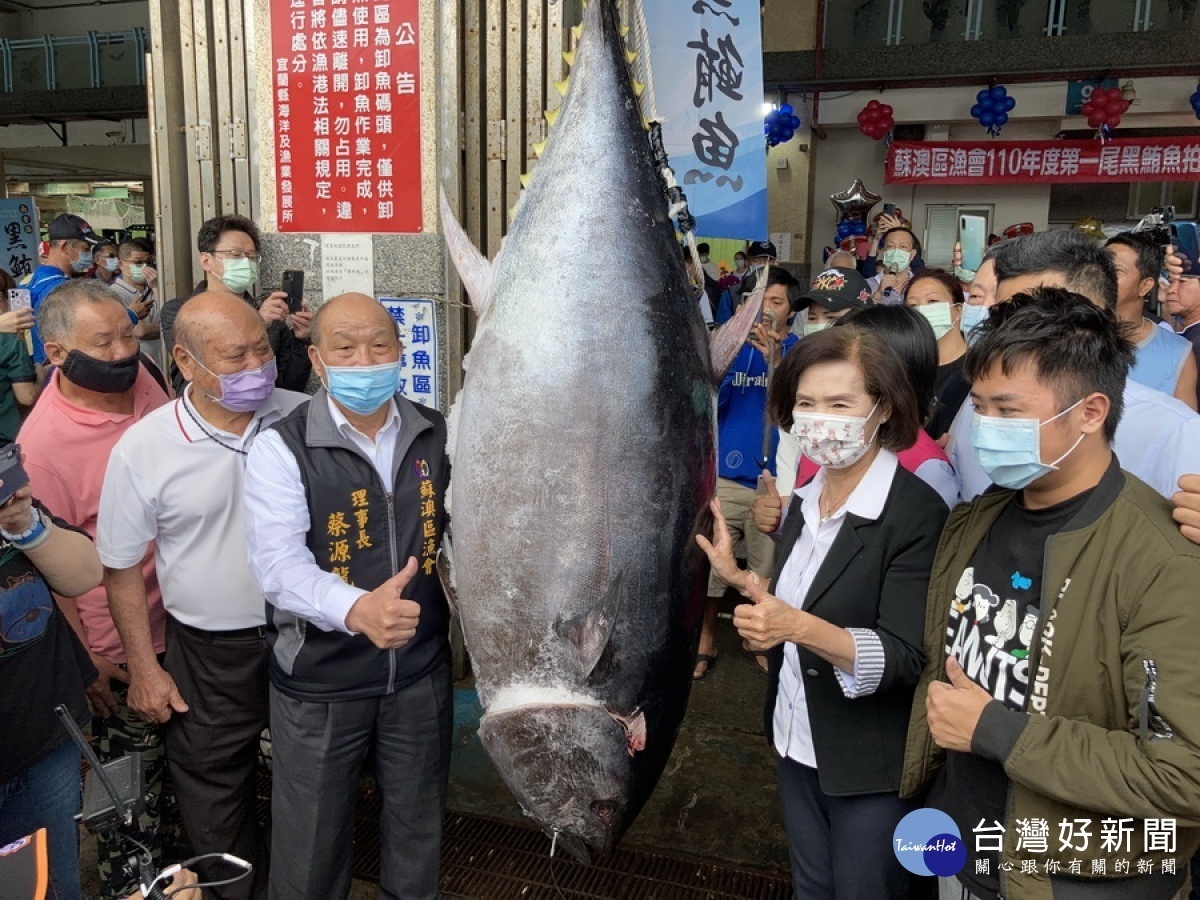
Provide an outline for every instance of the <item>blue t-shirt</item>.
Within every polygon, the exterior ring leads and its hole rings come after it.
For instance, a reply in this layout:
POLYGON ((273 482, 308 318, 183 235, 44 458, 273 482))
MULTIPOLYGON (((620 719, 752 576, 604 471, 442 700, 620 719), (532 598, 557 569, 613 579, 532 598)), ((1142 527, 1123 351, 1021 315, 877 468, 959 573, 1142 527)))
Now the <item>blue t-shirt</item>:
MULTIPOLYGON (((50 291, 67 281, 69 277, 62 270, 55 266, 48 264, 42 264, 35 270, 27 286, 30 293, 32 308, 36 315, 41 303, 50 291)), ((44 364, 46 360, 44 348, 36 324, 32 330, 32 340, 33 348, 32 359, 35 364, 44 364)))
POLYGON ((1128 377, 1141 384, 1174 396, 1181 371, 1191 349, 1189 341, 1182 336, 1158 327, 1153 327, 1149 338, 1135 346, 1135 361, 1128 377))
MULTIPOLYGON (((763 448, 768 386, 768 367, 764 355, 747 342, 742 348, 723 380, 718 395, 718 476, 755 488, 759 476, 763 471, 763 448)), ((778 430, 770 427, 770 449, 766 461, 766 469, 775 475, 775 456, 778 443, 778 430)), ((785 355, 800 339, 790 333, 781 343, 781 354, 785 355)))

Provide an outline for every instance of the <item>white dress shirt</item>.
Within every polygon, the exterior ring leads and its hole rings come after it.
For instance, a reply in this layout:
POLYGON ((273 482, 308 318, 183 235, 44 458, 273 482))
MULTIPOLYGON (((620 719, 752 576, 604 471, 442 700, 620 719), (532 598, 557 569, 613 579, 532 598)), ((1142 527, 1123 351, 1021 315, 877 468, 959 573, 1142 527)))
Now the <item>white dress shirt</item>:
POLYGON ((220 430, 202 418, 189 401, 190 386, 183 396, 151 413, 124 433, 110 454, 99 505, 96 545, 103 564, 119 570, 139 564, 153 541, 156 569, 166 611, 186 625, 211 632, 263 626, 265 619, 264 599, 247 563, 242 496, 247 457, 242 453, 265 434, 264 430, 309 398, 305 394, 276 389, 240 435, 220 430))
MULTIPOLYGON (((1185 474, 1200 473, 1200 416, 1178 399, 1127 378, 1124 394, 1124 410, 1112 446, 1122 468, 1139 478, 1168 499, 1178 490, 1178 479, 1185 474)), ((963 501, 971 501, 992 484, 981 467, 971 442, 973 407, 969 397, 952 423, 947 451, 961 484, 963 501)))
MULTIPOLYGON (((366 591, 346 584, 339 576, 320 567, 306 544, 311 524, 307 500, 297 460, 276 431, 265 432, 255 443, 248 458, 245 497, 246 532, 251 569, 270 604, 309 621, 325 631, 340 631, 353 634, 344 622, 352 606, 366 591)), ((387 491, 391 491, 393 455, 401 417, 394 401, 389 400, 392 413, 373 441, 352 426, 334 402, 327 398, 332 417, 341 434, 353 443, 372 463, 387 491)))
MULTIPOLYGON (((841 507, 826 520, 821 522, 820 497, 827 477, 824 468, 807 484, 793 491, 801 500, 805 525, 780 574, 775 595, 791 606, 802 609, 814 579, 843 525, 848 512, 867 520, 876 520, 883 510, 898 466, 898 458, 886 449, 881 451, 841 507)), ((784 646, 784 659, 773 718, 774 742, 778 753, 815 769, 817 765, 797 645, 788 641, 784 646)), ((855 644, 854 672, 833 668, 844 695, 849 698, 870 695, 878 689, 884 670, 884 653, 881 641, 872 629, 849 628, 855 644)))

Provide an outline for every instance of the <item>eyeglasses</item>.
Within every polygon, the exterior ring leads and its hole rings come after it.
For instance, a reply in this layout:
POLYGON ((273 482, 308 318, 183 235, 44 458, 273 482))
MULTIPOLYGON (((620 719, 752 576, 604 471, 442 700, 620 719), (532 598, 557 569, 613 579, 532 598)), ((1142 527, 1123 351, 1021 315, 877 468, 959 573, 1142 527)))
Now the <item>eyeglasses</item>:
POLYGON ((254 251, 248 252, 236 249, 215 249, 211 251, 213 255, 225 254, 227 258, 236 260, 245 259, 252 261, 257 261, 260 255, 254 251))

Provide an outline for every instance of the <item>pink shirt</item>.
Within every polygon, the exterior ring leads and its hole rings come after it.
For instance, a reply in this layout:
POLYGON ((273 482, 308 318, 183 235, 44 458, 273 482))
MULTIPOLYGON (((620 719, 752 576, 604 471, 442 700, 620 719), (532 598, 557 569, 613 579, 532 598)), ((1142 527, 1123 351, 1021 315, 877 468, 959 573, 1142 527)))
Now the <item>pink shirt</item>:
MULTIPOLYGON (((76 405, 64 397, 58 384, 62 374, 56 369, 18 436, 34 494, 53 514, 82 529, 95 539, 101 490, 110 454, 117 442, 133 424, 168 401, 165 393, 143 367, 134 385, 134 410, 132 414, 107 413, 76 405)), ((113 663, 125 663, 125 652, 110 613, 105 588, 101 585, 77 598, 77 606, 89 650, 113 663)), ((165 649, 165 615, 154 567, 154 549, 152 544, 142 562, 149 607, 151 631, 156 653, 165 649)))

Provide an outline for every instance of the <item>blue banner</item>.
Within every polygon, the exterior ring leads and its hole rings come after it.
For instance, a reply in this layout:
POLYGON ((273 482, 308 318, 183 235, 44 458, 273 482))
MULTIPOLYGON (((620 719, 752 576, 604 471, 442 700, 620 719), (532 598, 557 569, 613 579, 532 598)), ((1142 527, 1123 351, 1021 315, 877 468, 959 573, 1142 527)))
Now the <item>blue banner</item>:
POLYGON ((40 240, 37 209, 32 198, 0 199, 0 267, 6 270, 18 281, 24 276, 31 273, 38 265, 38 253, 40 240))
POLYGON ((760 0, 697 0, 693 3, 655 1, 642 3, 650 48, 652 105, 649 111, 662 121, 665 146, 673 169, 697 222, 697 234, 718 238, 764 241, 767 237, 766 146, 763 131, 763 80, 760 0))

